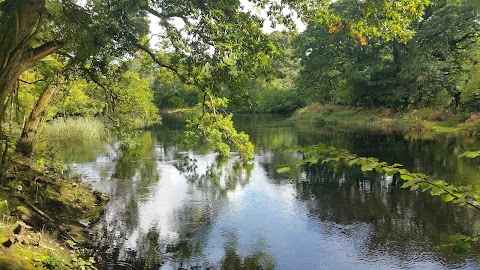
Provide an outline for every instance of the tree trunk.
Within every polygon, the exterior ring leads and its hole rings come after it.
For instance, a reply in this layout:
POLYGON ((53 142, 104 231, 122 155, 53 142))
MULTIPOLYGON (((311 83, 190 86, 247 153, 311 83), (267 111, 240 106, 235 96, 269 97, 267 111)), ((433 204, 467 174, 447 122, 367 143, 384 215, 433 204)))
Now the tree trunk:
MULTIPOLYGON (((41 23, 41 16, 45 6, 45 0, 6 0, 0 4, 0 102, 0 109, 4 107, 6 99, 10 94, 17 80, 23 72, 33 67, 38 61, 62 48, 62 43, 54 41, 48 42, 33 49, 32 42, 37 30, 41 23)), ((0 119, 4 117, 1 114, 0 119)))
POLYGON ((30 156, 32 155, 37 136, 37 132, 43 118, 46 109, 52 100, 59 87, 57 84, 52 86, 47 86, 39 98, 29 117, 28 121, 25 124, 20 138, 17 144, 16 151, 26 156, 30 156))

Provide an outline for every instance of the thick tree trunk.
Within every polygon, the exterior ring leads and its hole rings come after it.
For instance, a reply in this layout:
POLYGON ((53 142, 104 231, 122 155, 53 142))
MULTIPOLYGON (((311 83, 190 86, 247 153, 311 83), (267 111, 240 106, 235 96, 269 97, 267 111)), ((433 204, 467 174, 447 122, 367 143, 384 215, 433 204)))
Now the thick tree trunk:
POLYGON ((7 0, 0 4, 0 108, 5 107, 5 102, 10 94, 17 80, 23 72, 33 67, 38 61, 62 48, 61 42, 48 42, 40 46, 33 48, 32 41, 36 34, 37 29, 41 23, 41 16, 45 6, 45 0, 7 0))
POLYGON ((59 87, 57 84, 52 86, 47 86, 45 90, 43 91, 30 115, 28 120, 25 124, 20 138, 17 144, 16 151, 26 156, 30 156, 32 155, 37 136, 37 132, 42 120, 45 113, 46 108, 48 107, 59 87))

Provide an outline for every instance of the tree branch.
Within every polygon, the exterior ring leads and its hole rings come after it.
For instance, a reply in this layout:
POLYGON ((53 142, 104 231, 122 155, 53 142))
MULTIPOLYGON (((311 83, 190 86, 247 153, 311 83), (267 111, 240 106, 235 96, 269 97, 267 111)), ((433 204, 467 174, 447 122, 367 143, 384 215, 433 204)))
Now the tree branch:
POLYGON ((168 69, 174 73, 180 78, 183 83, 190 85, 194 85, 194 83, 187 81, 187 78, 182 74, 178 71, 178 69, 161 61, 157 55, 148 47, 137 42, 136 47, 145 52, 149 55, 154 62, 160 66, 168 69))
POLYGON ((22 65, 25 70, 31 68, 39 61, 47 56, 52 54, 59 50, 64 46, 63 43, 56 41, 50 41, 39 46, 31 49, 30 51, 30 55, 22 65))
POLYGON ((161 13, 157 11, 150 7, 148 7, 146 11, 158 18, 163 19, 167 19, 175 17, 179 17, 183 19, 183 15, 181 12, 173 13, 167 14, 169 13, 161 13))
POLYGON ((31 82, 26 81, 21 79, 19 79, 19 81, 24 83, 27 84, 35 84, 39 82, 43 82, 46 80, 44 79, 39 79, 35 81, 31 82))

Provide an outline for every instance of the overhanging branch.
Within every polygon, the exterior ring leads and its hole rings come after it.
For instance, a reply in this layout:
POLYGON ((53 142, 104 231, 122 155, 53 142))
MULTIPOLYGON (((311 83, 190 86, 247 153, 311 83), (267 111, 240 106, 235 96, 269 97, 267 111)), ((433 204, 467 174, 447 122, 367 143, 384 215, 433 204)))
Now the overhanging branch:
POLYGON ((159 58, 150 48, 145 45, 138 43, 137 42, 136 47, 139 49, 147 53, 156 64, 162 67, 166 68, 174 73, 180 78, 182 82, 186 84, 193 85, 193 83, 187 81, 186 77, 178 71, 179 70, 171 65, 167 64, 160 59, 159 58))

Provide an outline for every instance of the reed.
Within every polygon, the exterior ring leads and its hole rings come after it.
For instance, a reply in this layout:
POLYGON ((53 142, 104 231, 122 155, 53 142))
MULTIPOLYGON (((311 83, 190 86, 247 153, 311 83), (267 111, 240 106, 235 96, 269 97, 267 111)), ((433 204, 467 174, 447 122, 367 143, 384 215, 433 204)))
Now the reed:
POLYGON ((47 140, 52 141, 84 142, 99 141, 107 139, 108 131, 101 120, 79 117, 74 118, 57 118, 45 124, 42 133, 42 137, 47 140))

